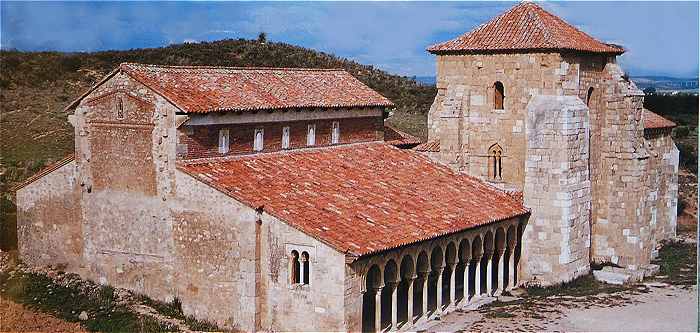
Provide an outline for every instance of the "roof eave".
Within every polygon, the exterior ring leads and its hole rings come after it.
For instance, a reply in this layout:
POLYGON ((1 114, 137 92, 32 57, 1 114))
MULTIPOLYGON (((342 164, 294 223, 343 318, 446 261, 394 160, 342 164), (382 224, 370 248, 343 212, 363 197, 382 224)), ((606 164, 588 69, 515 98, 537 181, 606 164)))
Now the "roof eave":
POLYGON ((426 50, 433 55, 466 55, 489 54, 507 54, 530 53, 565 53, 588 54, 593 54, 617 56, 621 55, 626 51, 622 49, 615 51, 597 51, 562 48, 539 48, 517 49, 457 49, 453 50, 431 49, 430 48, 426 50))
MULTIPOLYGON (((406 246, 408 246, 435 239, 441 237, 452 235, 461 232, 471 229, 482 227, 491 224, 496 223, 515 218, 522 217, 526 217, 531 214, 531 210, 524 207, 525 211, 515 214, 508 216, 490 220, 478 226, 454 230, 422 238, 412 242, 408 242, 389 247, 367 252, 357 254, 353 254, 354 261, 384 252, 397 249, 406 246)), ((346 254, 346 258, 349 256, 346 254)))

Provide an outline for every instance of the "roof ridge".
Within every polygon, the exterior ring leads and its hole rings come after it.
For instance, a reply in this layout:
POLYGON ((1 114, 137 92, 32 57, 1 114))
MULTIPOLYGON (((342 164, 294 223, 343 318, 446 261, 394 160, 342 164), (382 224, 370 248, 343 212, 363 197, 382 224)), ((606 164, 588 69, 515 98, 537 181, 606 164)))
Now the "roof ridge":
POLYGON ((248 66, 224 66, 202 65, 172 65, 150 64, 130 62, 124 62, 119 65, 120 68, 132 66, 135 67, 162 69, 180 69, 185 70, 190 69, 205 70, 209 69, 226 70, 249 70, 272 71, 278 70, 287 71, 308 71, 331 72, 336 71, 349 73, 348 71, 342 68, 321 68, 299 67, 268 67, 260 66, 262 67, 248 66))

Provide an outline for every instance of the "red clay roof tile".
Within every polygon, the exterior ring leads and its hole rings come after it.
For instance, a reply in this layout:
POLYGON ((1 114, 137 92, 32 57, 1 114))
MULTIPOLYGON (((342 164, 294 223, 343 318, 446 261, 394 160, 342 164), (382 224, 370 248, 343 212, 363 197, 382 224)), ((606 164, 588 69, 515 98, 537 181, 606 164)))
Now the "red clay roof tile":
POLYGON ((370 107, 374 106, 391 107, 393 103, 355 78, 344 70, 336 69, 270 68, 251 68, 188 66, 166 66, 126 63, 120 65, 120 69, 138 81, 154 90, 186 113, 203 113, 219 111, 247 111, 268 109, 352 107, 370 107))
POLYGON ((644 108, 643 113, 644 130, 651 129, 655 129, 672 128, 676 126, 674 122, 664 118, 661 116, 649 110, 645 109, 644 108))
POLYGON ((625 50, 618 46, 603 43, 595 39, 533 3, 524 2, 515 6, 506 12, 470 32, 455 39, 430 46, 427 50, 434 54, 457 53, 474 53, 540 50, 567 50, 585 52, 616 54, 622 54, 625 50))
POLYGON ((392 126, 385 124, 384 127, 384 138, 385 142, 394 146, 401 147, 417 145, 421 143, 420 139, 414 136, 404 132, 397 129, 392 126))
POLYGON ((195 161, 181 161, 178 168, 197 179, 254 208, 262 207, 265 211, 341 252, 361 256, 526 214, 528 210, 515 198, 472 177, 455 173, 448 168, 433 162, 417 153, 396 148, 380 142, 195 161))
POLYGON ((419 152, 440 152, 440 141, 438 140, 434 140, 418 145, 413 149, 419 152))

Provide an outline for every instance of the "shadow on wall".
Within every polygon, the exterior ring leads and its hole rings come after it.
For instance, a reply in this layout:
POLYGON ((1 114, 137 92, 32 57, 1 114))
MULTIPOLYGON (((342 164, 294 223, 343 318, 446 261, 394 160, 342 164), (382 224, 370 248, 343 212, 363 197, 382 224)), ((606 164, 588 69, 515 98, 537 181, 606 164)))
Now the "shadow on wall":
POLYGON ((16 213, 16 207, 4 194, 0 199, 0 250, 5 251, 17 250, 17 236, 16 213))

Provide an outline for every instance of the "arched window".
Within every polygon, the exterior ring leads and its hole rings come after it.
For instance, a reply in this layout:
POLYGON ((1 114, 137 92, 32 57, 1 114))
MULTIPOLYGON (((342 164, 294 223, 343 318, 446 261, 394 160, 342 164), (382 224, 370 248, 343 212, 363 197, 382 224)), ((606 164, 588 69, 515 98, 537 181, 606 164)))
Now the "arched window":
POLYGON ((310 284, 309 283, 309 278, 310 272, 309 267, 310 269, 309 254, 306 252, 302 252, 301 259, 301 260, 303 264, 303 268, 302 283, 306 285, 310 284))
POLYGON ((499 110, 505 109, 504 108, 504 88, 503 84, 499 81, 498 81, 494 83, 494 109, 499 110))
POLYGON ((586 100, 586 104, 590 109, 591 105, 591 102, 592 96, 594 92, 594 88, 592 87, 591 86, 588 90, 586 100))
POLYGON ((339 142, 340 134, 339 123, 338 121, 334 121, 332 124, 331 143, 334 144, 338 144, 339 142))
POLYGON ((121 97, 119 97, 117 103, 117 119, 122 119, 124 118, 123 101, 121 97))
POLYGON ((315 144, 315 131, 316 127, 315 124, 310 124, 308 125, 307 138, 307 146, 314 146, 315 144))
POLYGON ((264 147, 264 133, 263 129, 255 129, 254 142, 254 151, 262 151, 264 147))
POLYGON ((291 271, 291 275, 290 273, 291 279, 291 284, 299 284, 301 280, 300 277, 300 267, 300 260, 299 253, 295 250, 294 249, 291 253, 290 263, 291 271))
POLYGON ((493 180, 502 180, 502 148, 498 144, 494 144, 489 150, 489 161, 488 165, 489 169, 489 178, 493 180))

